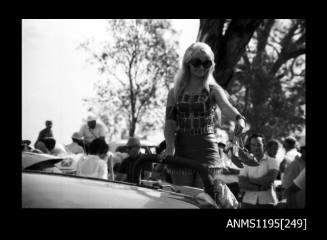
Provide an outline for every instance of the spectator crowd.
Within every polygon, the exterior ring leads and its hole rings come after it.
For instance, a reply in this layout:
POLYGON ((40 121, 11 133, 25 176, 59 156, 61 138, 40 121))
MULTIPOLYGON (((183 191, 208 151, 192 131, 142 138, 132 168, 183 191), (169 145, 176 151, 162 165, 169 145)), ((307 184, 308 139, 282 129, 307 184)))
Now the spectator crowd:
MULTIPOLYGON (((266 140, 265 136, 258 132, 247 137, 245 144, 246 151, 257 159, 257 164, 253 166, 236 162, 231 153, 226 151, 230 142, 217 142, 220 156, 223 160, 223 167, 221 173, 216 178, 225 183, 239 202, 239 208, 305 208, 305 142, 299 143, 294 137, 290 136, 280 141, 274 139, 266 140), (276 155, 282 149, 286 150, 282 161, 277 161, 276 155)), ((90 115, 78 131, 72 134, 71 141, 68 145, 59 144, 56 140, 52 131, 52 121, 45 121, 45 128, 39 134, 33 148, 30 140, 22 140, 22 152, 32 152, 40 154, 48 154, 62 157, 67 160, 69 155, 76 159, 75 168, 68 174, 75 174, 79 176, 134 183, 133 173, 136 162, 150 154, 159 156, 166 150, 166 143, 164 139, 158 146, 144 146, 139 138, 130 136, 125 145, 118 146, 113 152, 105 138, 105 127, 94 115, 90 115)), ((153 181, 173 185, 169 167, 165 164, 148 162, 142 167, 141 180, 153 181)), ((65 167, 66 161, 62 161, 61 165, 65 167)))

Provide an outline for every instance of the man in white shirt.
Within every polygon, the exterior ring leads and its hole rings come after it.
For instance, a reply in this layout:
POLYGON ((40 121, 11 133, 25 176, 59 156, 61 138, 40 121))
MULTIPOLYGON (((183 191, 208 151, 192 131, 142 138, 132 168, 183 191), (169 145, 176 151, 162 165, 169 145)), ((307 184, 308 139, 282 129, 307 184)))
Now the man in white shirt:
POLYGON ((276 159, 270 157, 264 153, 264 137, 259 134, 253 134, 249 139, 250 145, 250 149, 253 154, 259 162, 259 166, 250 166, 244 165, 244 168, 241 169, 239 179, 239 183, 240 191, 244 193, 242 201, 242 208, 272 208, 278 203, 277 198, 275 190, 273 184, 278 174, 278 163, 276 159))
POLYGON ((293 137, 287 137, 285 140, 283 145, 286 151, 285 157, 284 158, 282 162, 281 161, 280 166, 279 168, 281 173, 281 177, 282 179, 285 171, 285 170, 296 158, 301 156, 301 154, 297 151, 296 146, 297 142, 295 138, 293 137))
POLYGON ((106 127, 102 124, 98 122, 97 123, 97 118, 92 114, 87 117, 87 123, 83 124, 79 132, 80 136, 82 136, 83 137, 86 151, 87 153, 90 144, 94 139, 99 138, 105 138, 106 131, 106 127))

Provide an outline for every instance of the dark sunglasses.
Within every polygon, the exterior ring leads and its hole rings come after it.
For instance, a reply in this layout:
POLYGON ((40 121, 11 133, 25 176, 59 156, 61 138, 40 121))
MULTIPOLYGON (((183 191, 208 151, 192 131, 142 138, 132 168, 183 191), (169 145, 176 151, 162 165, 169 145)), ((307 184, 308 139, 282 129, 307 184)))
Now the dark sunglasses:
POLYGON ((199 59, 195 58, 197 59, 193 59, 189 62, 191 63, 193 67, 198 68, 202 65, 205 69, 207 69, 211 67, 212 65, 212 61, 208 60, 203 61, 203 62, 199 59))

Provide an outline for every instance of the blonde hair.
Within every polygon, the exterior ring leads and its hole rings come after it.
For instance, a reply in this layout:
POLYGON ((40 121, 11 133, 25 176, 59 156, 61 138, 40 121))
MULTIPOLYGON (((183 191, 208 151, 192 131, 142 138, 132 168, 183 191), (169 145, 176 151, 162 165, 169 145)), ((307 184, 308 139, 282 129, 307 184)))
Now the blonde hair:
POLYGON ((178 97, 183 91, 186 87, 190 80, 190 72, 189 63, 192 59, 195 53, 199 52, 200 51, 204 52, 210 59, 213 63, 205 77, 205 79, 203 87, 207 89, 209 92, 209 84, 218 86, 218 85, 213 76, 214 66, 215 65, 214 60, 214 54, 210 46, 202 42, 195 42, 190 45, 186 50, 183 57, 182 65, 180 69, 177 73, 175 77, 174 84, 174 93, 175 99, 178 99, 178 97))

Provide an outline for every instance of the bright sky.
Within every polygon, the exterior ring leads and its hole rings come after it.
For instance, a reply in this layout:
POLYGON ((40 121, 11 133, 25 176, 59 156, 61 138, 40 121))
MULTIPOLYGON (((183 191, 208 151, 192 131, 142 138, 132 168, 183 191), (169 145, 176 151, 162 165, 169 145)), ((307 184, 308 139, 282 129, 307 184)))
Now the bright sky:
MULTIPOLYGON (((88 39, 93 38, 99 42, 106 38, 105 25, 105 20, 99 19, 75 19, 61 20, 24 19, 22 22, 22 139, 29 139, 34 144, 40 130, 44 129, 46 120, 52 120, 54 136, 58 142, 65 144, 70 143, 72 133, 78 130, 87 114, 86 109, 82 102, 83 98, 94 96, 93 86, 95 81, 99 78, 95 68, 84 61, 88 55, 82 50, 75 50, 78 45, 88 39)), ((199 19, 173 19, 173 27, 180 32, 180 56, 182 56, 187 47, 196 40, 199 24, 199 19)))

